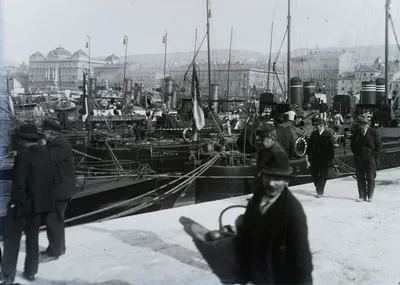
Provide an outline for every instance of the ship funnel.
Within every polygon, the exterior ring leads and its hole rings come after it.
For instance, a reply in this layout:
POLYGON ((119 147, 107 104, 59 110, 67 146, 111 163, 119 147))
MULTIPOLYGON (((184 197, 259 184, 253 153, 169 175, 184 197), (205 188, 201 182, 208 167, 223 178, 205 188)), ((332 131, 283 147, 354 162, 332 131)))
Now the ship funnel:
POLYGON ((366 81, 362 82, 362 85, 360 97, 360 104, 365 105, 372 105, 376 104, 376 85, 374 81, 366 81))
POLYGON ((315 87, 315 83, 311 81, 309 82, 303 82, 303 97, 304 101, 303 102, 303 106, 311 103, 311 99, 315 94, 316 89, 315 87))
POLYGON ((290 79, 290 92, 289 103, 290 105, 294 105, 303 106, 303 85, 302 80, 298 77, 294 77, 290 79))

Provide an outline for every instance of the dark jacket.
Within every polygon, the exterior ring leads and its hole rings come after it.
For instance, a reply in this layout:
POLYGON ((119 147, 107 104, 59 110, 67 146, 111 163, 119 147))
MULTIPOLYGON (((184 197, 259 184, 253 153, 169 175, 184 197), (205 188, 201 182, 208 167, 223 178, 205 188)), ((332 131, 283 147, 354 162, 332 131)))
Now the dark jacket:
POLYGON ((236 247, 241 270, 241 275, 244 281, 255 284, 306 285, 312 284, 312 273, 313 269, 312 260, 308 239, 308 230, 306 217, 303 209, 300 203, 287 188, 282 192, 280 196, 263 215, 259 212, 259 205, 263 194, 260 187, 248 205, 244 215, 243 224, 238 229, 238 235, 236 241, 236 247))
POLYGON ((75 168, 72 151, 72 148, 68 141, 62 136, 56 136, 47 146, 50 152, 51 158, 54 169, 56 188, 55 196, 56 194, 56 201, 65 200, 71 198, 76 192, 76 179, 75 168))
POLYGON ((277 140, 285 151, 289 157, 290 159, 294 157, 294 137, 292 131, 291 131, 287 128, 283 126, 279 125, 280 126, 276 126, 277 140))
POLYGON ((356 163, 363 163, 368 161, 372 163, 379 164, 379 159, 380 153, 382 146, 381 138, 379 132, 372 128, 368 128, 367 132, 365 136, 361 134, 361 129, 358 129, 353 133, 351 141, 351 149, 354 154, 356 163))
POLYGON ((13 180, 11 192, 10 205, 15 204, 16 210, 16 218, 51 212, 54 208, 54 192, 55 188, 53 170, 50 154, 45 146, 32 146, 28 148, 20 151, 19 150, 15 159, 13 173, 13 180))
POLYGON ((308 144, 307 148, 306 153, 312 166, 319 167, 328 167, 328 168, 333 166, 333 160, 335 156, 334 145, 334 139, 332 133, 325 129, 321 135, 318 130, 312 132, 308 144))

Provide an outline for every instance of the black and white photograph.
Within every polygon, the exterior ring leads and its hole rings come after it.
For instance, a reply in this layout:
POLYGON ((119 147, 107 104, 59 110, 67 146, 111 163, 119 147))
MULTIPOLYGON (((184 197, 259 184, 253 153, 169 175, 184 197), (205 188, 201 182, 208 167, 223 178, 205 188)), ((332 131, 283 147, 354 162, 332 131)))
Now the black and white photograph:
POLYGON ((379 0, 0 0, 0 285, 216 285, 220 284, 289 285, 399 285, 400 247, 396 246, 400 235, 400 171, 400 1, 379 0))

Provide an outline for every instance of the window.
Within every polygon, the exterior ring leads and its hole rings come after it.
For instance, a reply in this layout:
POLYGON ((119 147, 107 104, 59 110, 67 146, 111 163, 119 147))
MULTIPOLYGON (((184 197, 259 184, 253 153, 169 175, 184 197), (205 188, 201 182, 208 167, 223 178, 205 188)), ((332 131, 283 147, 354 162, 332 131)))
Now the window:
POLYGON ((366 73, 364 73, 364 76, 366 76, 366 73))

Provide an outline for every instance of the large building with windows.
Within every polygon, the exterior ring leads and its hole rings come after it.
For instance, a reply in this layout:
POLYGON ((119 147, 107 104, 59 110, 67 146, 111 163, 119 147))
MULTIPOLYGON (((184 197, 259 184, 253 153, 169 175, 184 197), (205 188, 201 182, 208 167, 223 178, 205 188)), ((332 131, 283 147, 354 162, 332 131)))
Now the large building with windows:
MULTIPOLYGON (((227 64, 213 64, 211 70, 211 84, 219 84, 219 97, 227 97, 228 93, 228 73, 229 75, 229 97, 242 98, 251 95, 255 87, 258 93, 267 91, 268 75, 268 70, 257 69, 250 65, 246 64, 232 64, 229 71, 227 64)), ((192 72, 188 67, 182 68, 170 69, 169 73, 171 77, 180 88, 184 88, 188 91, 191 87, 190 86, 191 76, 192 72)), ((275 74, 271 72, 269 79, 269 89, 276 94, 283 94, 283 89, 285 89, 284 79, 282 74, 275 74), (279 81, 282 85, 282 88, 280 86, 279 81)), ((208 69, 206 64, 201 64, 197 70, 201 92, 204 94, 209 94, 208 85, 208 69)))
MULTIPOLYGON (((40 90, 44 91, 59 90, 76 90, 80 86, 82 86, 84 72, 89 70, 89 57, 84 51, 80 50, 73 53, 73 54, 60 46, 55 49, 50 51, 46 56, 39 52, 32 54, 29 59, 29 65, 28 74, 30 87, 32 91, 40 90)), ((92 60, 90 62, 92 68, 104 64, 104 61, 92 60)))
POLYGON ((296 76, 300 78, 304 81, 313 81, 316 85, 317 88, 321 88, 324 93, 331 97, 341 93, 338 86, 338 81, 343 73, 354 71, 354 66, 356 66, 358 61, 354 54, 346 51, 342 51, 340 52, 312 52, 306 55, 295 57, 291 59, 291 68, 292 76, 296 76))

